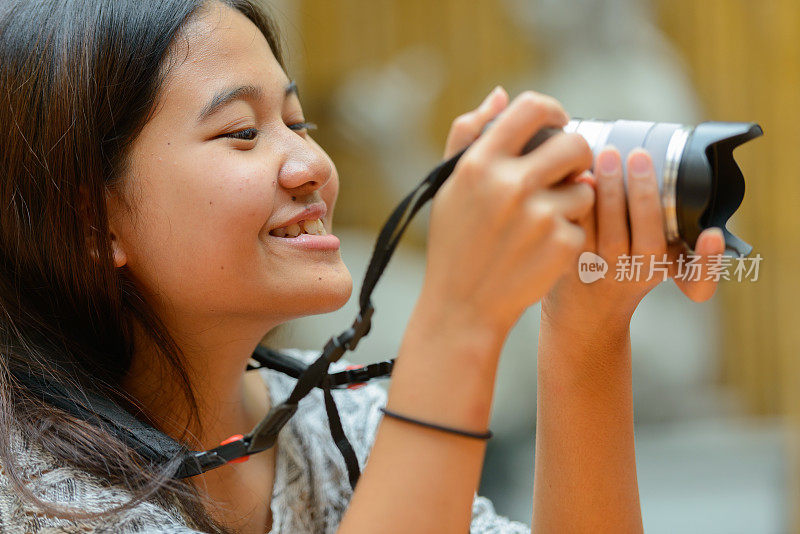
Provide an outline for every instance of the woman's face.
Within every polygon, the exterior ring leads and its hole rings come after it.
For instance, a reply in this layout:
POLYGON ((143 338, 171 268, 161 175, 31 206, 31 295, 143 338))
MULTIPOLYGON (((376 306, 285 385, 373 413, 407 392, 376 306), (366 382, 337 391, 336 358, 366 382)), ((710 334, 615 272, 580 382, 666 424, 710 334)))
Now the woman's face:
POLYGON ((187 26, 176 42, 173 66, 160 96, 156 112, 132 146, 130 171, 122 178, 133 209, 129 214, 118 199, 110 196, 109 209, 117 265, 127 264, 161 312, 195 318, 240 317, 269 327, 289 319, 338 309, 349 299, 353 280, 341 259, 337 239, 331 235, 333 210, 338 191, 338 177, 332 161, 301 126, 305 120, 297 95, 259 29, 240 13, 216 2, 187 26), (309 221, 320 219, 328 236, 277 237, 269 233, 297 218, 309 221))

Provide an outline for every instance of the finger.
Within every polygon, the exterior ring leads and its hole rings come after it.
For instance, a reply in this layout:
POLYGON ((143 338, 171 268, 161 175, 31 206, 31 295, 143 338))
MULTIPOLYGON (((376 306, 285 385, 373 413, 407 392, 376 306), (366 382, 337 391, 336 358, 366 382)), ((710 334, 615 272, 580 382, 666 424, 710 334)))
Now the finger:
POLYGON ((586 240, 587 236, 584 229, 580 225, 568 221, 562 218, 558 222, 556 231, 551 236, 550 242, 555 246, 556 254, 561 253, 568 260, 565 267, 576 265, 579 254, 586 249, 586 240))
POLYGON ((594 190, 591 186, 584 182, 572 182, 570 183, 558 184, 542 191, 534 197, 536 202, 543 202, 549 204, 555 212, 560 214, 569 221, 577 223, 588 215, 594 205, 595 195, 594 190))
POLYGON ((709 268, 712 264, 719 264, 720 257, 725 251, 724 233, 718 228, 708 228, 701 233, 697 240, 695 247, 695 252, 700 258, 699 262, 702 266, 700 279, 696 281, 685 280, 680 278, 675 278, 675 283, 684 294, 695 302, 703 302, 711 298, 716 290, 718 283, 714 278, 707 280, 709 268))
POLYGON ((585 236, 584 250, 593 252, 599 254, 597 244, 597 217, 596 190, 594 187, 595 200, 592 206, 583 217, 577 220, 576 223, 583 229, 585 236))
POLYGON ((586 249, 586 235, 584 229, 579 225, 569 222, 563 218, 557 218, 554 223, 554 227, 552 231, 540 237, 532 244, 528 246, 528 250, 536 252, 527 256, 534 262, 533 268, 537 269, 544 265, 550 264, 550 275, 542 277, 548 279, 548 285, 553 283, 564 275, 570 267, 576 264, 580 252, 586 249))
POLYGON ((543 127, 551 127, 562 128, 570 121, 568 116, 558 101, 551 97, 531 91, 526 91, 521 94, 508 105, 475 143, 475 150, 485 156, 497 154, 518 155, 527 142, 543 127))
POLYGON ((603 149, 598 155, 595 167, 597 197, 596 202, 597 224, 597 240, 598 254, 603 257, 613 258, 629 254, 630 248, 630 236, 628 226, 627 205, 625 189, 623 178, 621 157, 616 147, 610 146, 603 149))
POLYGON ((597 222, 596 218, 597 196, 597 182, 596 177, 592 172, 587 170, 574 178, 575 183, 584 183, 592 187, 594 198, 593 204, 584 216, 575 222, 583 229, 585 237, 584 250, 591 251, 597 253, 597 239, 596 228, 597 222))
POLYGON ((480 135, 486 124, 500 113, 508 104, 509 96, 503 87, 498 86, 487 96, 478 108, 459 117, 454 121, 446 142, 445 159, 448 159, 475 141, 480 135))
POLYGON ((523 168, 524 178, 532 189, 546 187, 556 183, 571 175, 577 175, 591 168, 593 160, 592 151, 585 139, 579 134, 565 134, 561 133, 549 138, 535 150, 517 159, 523 168))
POLYGON ((666 250, 666 239, 664 233, 663 218, 658 185, 649 153, 642 149, 635 149, 628 155, 627 166, 628 175, 627 186, 628 212, 630 221, 631 233, 631 248, 632 254, 663 254, 666 250))

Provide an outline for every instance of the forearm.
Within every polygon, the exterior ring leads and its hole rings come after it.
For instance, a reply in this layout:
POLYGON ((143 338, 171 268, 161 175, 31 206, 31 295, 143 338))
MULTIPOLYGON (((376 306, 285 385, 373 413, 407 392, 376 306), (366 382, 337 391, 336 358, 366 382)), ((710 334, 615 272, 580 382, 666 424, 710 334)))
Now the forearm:
MULTIPOLYGON (((473 498, 478 485, 485 451, 485 442, 384 417, 379 427, 371 454, 340 527, 339 533, 378 532, 466 532, 469 528, 473 498)), ((414 418, 447 426, 476 431, 486 430, 489 421, 496 367, 502 340, 490 333, 437 320, 437 315, 423 305, 414 312, 397 358, 387 404, 388 409, 414 418)))
POLYGON ((632 396, 630 339, 627 321, 595 332, 585 333, 565 325, 553 325, 543 318, 539 341, 536 449, 535 458, 533 531, 538 534, 557 533, 639 533, 643 530, 639 502, 635 463, 632 396))

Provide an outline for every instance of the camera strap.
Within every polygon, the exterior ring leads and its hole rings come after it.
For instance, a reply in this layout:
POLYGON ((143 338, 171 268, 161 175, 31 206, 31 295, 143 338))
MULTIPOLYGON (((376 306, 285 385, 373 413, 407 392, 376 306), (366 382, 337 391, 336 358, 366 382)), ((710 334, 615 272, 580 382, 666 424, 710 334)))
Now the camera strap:
POLYGON ((351 487, 355 487, 361 472, 357 458, 343 428, 331 390, 356 387, 372 379, 391 376, 394 360, 388 360, 329 374, 330 365, 340 359, 346 351, 354 351, 361 339, 369 333, 374 309, 371 300, 372 293, 389 262, 401 238, 414 216, 436 193, 452 172, 465 149, 439 165, 405 197, 389 217, 379 234, 364 278, 359 298, 359 311, 351 327, 328 340, 318 358, 309 365, 281 352, 260 346, 254 352, 248 369, 271 368, 297 379, 295 387, 284 401, 272 407, 268 413, 248 434, 232 436, 217 447, 206 451, 194 451, 147 423, 139 419, 109 398, 77 390, 54 379, 19 368, 10 369, 13 375, 40 399, 78 418, 104 429, 131 447, 154 465, 174 465, 173 478, 183 478, 197 475, 270 448, 275 444, 279 433, 297 411, 299 402, 315 388, 322 389, 331 435, 345 462, 351 487))
MULTIPOLYGON (((379 234, 363 281, 359 299, 359 312, 351 327, 336 336, 331 337, 323 348, 320 357, 299 374, 297 383, 285 401, 273 407, 263 420, 247 435, 216 449, 187 455, 179 472, 186 477, 217 467, 218 462, 259 452, 273 446, 280 431, 298 409, 298 403, 315 387, 320 387, 323 391, 331 435, 345 462, 351 487, 354 489, 360 475, 360 468, 354 451, 342 427, 337 407, 330 391, 336 382, 328 372, 330 365, 340 359, 346 351, 354 351, 361 339, 369 333, 374 309, 371 300, 371 295, 390 260, 402 236, 416 213, 434 196, 450 175, 466 148, 432 170, 400 203, 391 214, 379 234)), ((265 362, 267 366, 276 365, 285 371, 298 372, 298 368, 291 357, 283 355, 279 359, 267 358, 265 362)), ((357 380, 376 378, 372 374, 385 370, 391 372, 392 361, 363 368, 368 370, 357 373, 357 380)))

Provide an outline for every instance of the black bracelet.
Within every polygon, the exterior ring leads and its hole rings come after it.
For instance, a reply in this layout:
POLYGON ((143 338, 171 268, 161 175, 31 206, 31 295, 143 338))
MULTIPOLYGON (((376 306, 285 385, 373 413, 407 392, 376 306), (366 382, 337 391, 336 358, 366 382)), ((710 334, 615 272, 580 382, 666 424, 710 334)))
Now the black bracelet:
POLYGON ((472 432, 444 426, 418 420, 392 412, 384 408, 380 408, 380 411, 386 415, 399 420, 429 428, 443 431, 467 437, 485 440, 489 439, 494 435, 490 430, 483 433, 472 432))

